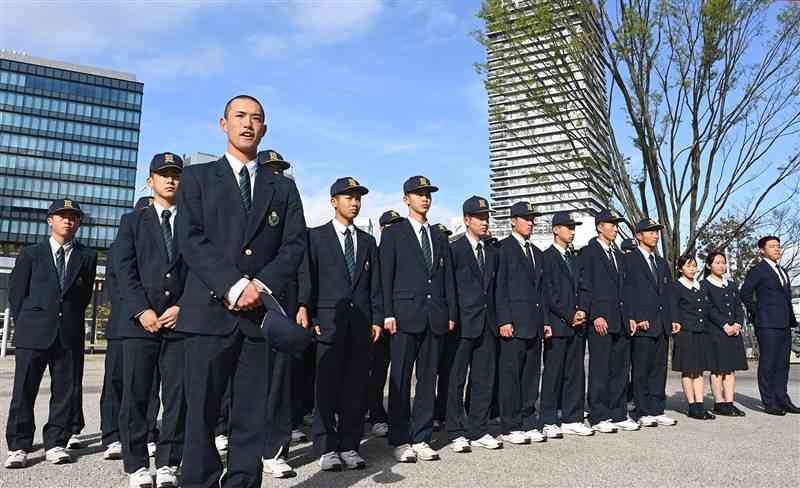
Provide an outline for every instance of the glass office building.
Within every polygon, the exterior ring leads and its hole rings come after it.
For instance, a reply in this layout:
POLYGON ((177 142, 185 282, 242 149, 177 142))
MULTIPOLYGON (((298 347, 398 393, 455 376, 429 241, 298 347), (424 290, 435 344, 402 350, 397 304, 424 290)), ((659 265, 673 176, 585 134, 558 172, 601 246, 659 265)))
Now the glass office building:
POLYGON ((15 255, 21 246, 41 241, 49 234, 46 219, 47 207, 55 198, 72 198, 80 204, 86 215, 77 237, 84 245, 105 250, 115 238, 117 225, 122 214, 130 210, 134 196, 143 85, 130 74, 46 60, 8 51, 0 51, 0 240, 3 255, 15 255))

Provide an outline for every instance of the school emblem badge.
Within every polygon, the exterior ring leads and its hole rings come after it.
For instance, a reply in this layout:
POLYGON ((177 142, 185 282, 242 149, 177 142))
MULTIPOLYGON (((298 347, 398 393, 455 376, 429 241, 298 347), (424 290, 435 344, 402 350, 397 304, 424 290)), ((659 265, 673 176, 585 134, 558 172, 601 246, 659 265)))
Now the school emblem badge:
POLYGON ((419 180, 419 185, 422 186, 428 186, 430 185, 429 182, 426 177, 420 177, 419 180))
POLYGON ((174 162, 174 158, 172 154, 170 153, 166 153, 164 156, 164 158, 165 162, 169 163, 173 163, 174 162))
POLYGON ((71 209, 73 208, 73 204, 72 200, 66 199, 64 201, 64 208, 71 209))
POLYGON ((268 217, 268 224, 272 227, 277 227, 280 222, 280 218, 276 211, 272 210, 268 217))
POLYGON ((479 198, 478 203, 479 208, 486 208, 487 206, 486 201, 482 199, 480 199, 479 198))

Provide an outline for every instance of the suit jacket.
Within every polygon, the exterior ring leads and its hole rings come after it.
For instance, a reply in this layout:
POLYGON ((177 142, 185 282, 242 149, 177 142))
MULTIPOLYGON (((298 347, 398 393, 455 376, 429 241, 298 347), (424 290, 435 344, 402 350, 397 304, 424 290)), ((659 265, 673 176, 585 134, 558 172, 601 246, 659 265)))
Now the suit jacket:
POLYGON ((585 334, 586 325, 575 327, 570 326, 578 308, 579 290, 579 263, 577 258, 571 257, 572 271, 567 265, 564 258, 559 250, 552 245, 543 253, 545 289, 547 296, 547 310, 546 323, 552 327, 553 337, 567 337, 585 334))
POLYGON ((579 309, 585 311, 588 317, 587 328, 593 328, 593 321, 601 316, 608 322, 608 331, 615 334, 626 333, 628 329, 625 296, 623 290, 623 281, 625 274, 625 264, 622 253, 615 249, 614 254, 618 269, 614 269, 601 245, 596 238, 592 238, 587 245, 581 251, 579 259, 579 309))
POLYGON ((379 249, 381 282, 385 317, 395 317, 398 330, 409 333, 421 333, 429 326, 434 334, 442 335, 448 332, 448 320, 457 320, 457 306, 451 256, 446 236, 430 226, 430 237, 433 250, 433 262, 432 271, 428 271, 419 241, 410 222, 406 219, 390 226, 383 230, 379 249))
POLYGON ((706 279, 701 282, 701 286, 708 298, 708 304, 706 316, 708 328, 710 332, 724 333, 723 326, 727 324, 732 325, 736 323, 743 325, 743 311, 742 304, 739 298, 736 284, 731 281, 729 281, 727 286, 723 288, 716 286, 706 279))
POLYGON ((546 311, 544 290, 544 262, 543 253, 535 246, 531 246, 535 267, 532 272, 524 252, 515 237, 511 235, 500 242, 499 255, 499 268, 497 278, 497 327, 512 323, 514 330, 514 338, 531 339, 542 338, 546 311))
POLYGON ((756 327, 773 328, 781 329, 788 327, 797 327, 797 321, 794 315, 791 302, 791 291, 790 282, 783 286, 777 274, 766 261, 762 260, 748 271, 739 295, 756 327))
POLYGON ((15 347, 44 350, 49 348, 58 337, 63 347, 81 347, 85 336, 84 321, 86 308, 91 300, 96 271, 97 253, 75 241, 65 271, 65 285, 62 291, 59 285, 58 276, 49 242, 47 241, 23 248, 16 260, 10 277, 9 296, 11 314, 15 321, 15 347))
POLYGON ((360 229, 356 229, 356 249, 354 279, 352 281, 347 270, 344 254, 335 228, 331 221, 322 226, 310 229, 308 233, 308 248, 299 278, 300 282, 300 302, 308 306, 314 325, 320 325, 321 334, 316 339, 322 342, 336 342, 344 339, 349 329, 368 341, 371 333, 371 324, 383 326, 383 300, 380 284, 380 262, 377 245, 373 237, 360 229))
POLYGON ((712 307, 708 298, 708 294, 704 288, 704 284, 700 284, 700 289, 689 289, 677 280, 672 285, 673 290, 670 295, 672 302, 671 308, 673 312, 673 320, 681 325, 681 333, 685 332, 702 333, 707 331, 709 311, 712 307))
MULTIPOLYGON (((153 205, 122 215, 113 255, 115 267, 117 271, 124 312, 124 318, 120 325, 119 334, 122 337, 159 339, 163 336, 172 336, 172 331, 164 329, 155 334, 146 331, 139 322, 137 316, 148 309, 152 309, 159 316, 170 307, 177 304, 183 292, 187 271, 178 247, 173 243, 173 259, 169 260, 166 246, 161 229, 160 219, 153 205)), ((182 209, 178 208, 176 220, 181 213, 182 209)))
POLYGON ((657 279, 653 274, 649 265, 641 251, 637 249, 624 256, 626 273, 624 279, 625 301, 628 305, 629 313, 627 318, 640 322, 645 320, 649 321, 649 328, 645 330, 637 330, 636 334, 645 336, 654 337, 662 334, 671 335, 672 313, 672 302, 671 295, 674 290, 672 286, 673 281, 666 260, 654 254, 656 266, 657 279))
POLYGON ((306 249, 305 221, 299 193, 292 180, 261 167, 257 169, 250 212, 246 211, 240 197, 238 182, 227 160, 225 156, 214 163, 190 166, 184 169, 178 193, 178 211, 176 219, 176 242, 188 269, 184 290, 179 303, 181 308, 176 329, 190 334, 228 335, 238 328, 249 337, 262 337, 260 325, 266 311, 264 307, 245 312, 230 311, 224 303, 226 293, 241 279, 258 279, 277 296, 285 292, 296 275, 306 249))
POLYGON ((481 336, 487 326, 493 335, 497 335, 495 302, 496 282, 498 263, 498 251, 493 246, 484 244, 485 270, 482 275, 471 245, 467 237, 463 236, 450 244, 454 270, 458 307, 458 317, 456 329, 460 337, 467 338, 476 338, 481 336))
POLYGON ((114 260, 115 244, 113 241, 107 253, 105 272, 105 292, 109 299, 111 309, 105 329, 105 337, 109 340, 120 339, 119 330, 126 320, 123 304, 121 300, 120 290, 115 268, 113 262, 114 260))

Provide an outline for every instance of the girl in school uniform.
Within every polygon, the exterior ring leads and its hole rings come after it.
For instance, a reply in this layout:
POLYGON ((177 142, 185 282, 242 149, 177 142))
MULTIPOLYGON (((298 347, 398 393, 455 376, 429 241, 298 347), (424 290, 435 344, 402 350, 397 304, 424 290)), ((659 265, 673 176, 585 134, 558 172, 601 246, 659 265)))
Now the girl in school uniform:
POLYGON ((710 302, 707 311, 709 343, 709 355, 712 389, 715 400, 714 413, 726 416, 742 416, 746 414, 734 405, 735 381, 735 371, 748 370, 748 365, 741 332, 743 312, 736 285, 726 278, 727 262, 725 254, 719 251, 714 251, 709 253, 706 259, 704 269, 705 278, 701 284, 710 302))
POLYGON ((689 406, 687 415, 691 418, 702 420, 714 420, 715 416, 704 408, 704 386, 703 371, 708 369, 708 335, 706 331, 706 316, 708 305, 708 298, 695 278, 698 266, 693 255, 683 255, 677 260, 678 279, 673 284, 672 303, 675 320, 681 324, 681 329, 674 337, 672 369, 681 373, 681 383, 689 406))

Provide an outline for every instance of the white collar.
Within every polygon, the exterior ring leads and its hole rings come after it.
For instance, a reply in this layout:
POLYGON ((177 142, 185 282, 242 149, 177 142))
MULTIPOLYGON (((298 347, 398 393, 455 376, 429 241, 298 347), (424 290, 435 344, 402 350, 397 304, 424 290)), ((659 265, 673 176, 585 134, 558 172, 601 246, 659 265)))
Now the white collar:
POLYGON ((596 240, 600 245, 605 252, 608 252, 609 249, 613 249, 613 246, 607 244, 598 236, 596 240))
POLYGON ((413 228, 416 235, 419 236, 421 229, 424 227, 428 233, 429 235, 430 233, 429 229, 430 225, 427 219, 425 223, 420 223, 414 219, 410 217, 407 220, 411 223, 412 227, 413 228))
POLYGON ((470 232, 465 232, 465 234, 464 234, 468 241, 473 251, 476 251, 478 244, 482 244, 485 248, 485 244, 484 244, 480 241, 475 240, 469 233, 470 232))
POLYGON ((355 226, 351 224, 351 225, 346 226, 339 221, 335 218, 331 221, 336 231, 340 234, 344 234, 349 229, 354 238, 355 236, 355 226))
POLYGON ((642 245, 640 245, 636 247, 638 248, 638 249, 642 254, 645 258, 645 259, 649 264, 649 259, 652 254, 653 256, 653 253, 644 248, 642 245))
POLYGON ((767 262, 771 267, 775 268, 779 268, 779 264, 776 262, 768 258, 764 257, 763 260, 767 262))
POLYGON ((562 256, 565 256, 567 251, 567 249, 563 248, 554 241, 552 245, 562 256))
POLYGON ((515 231, 512 231, 511 235, 515 238, 520 245, 524 247, 526 243, 531 243, 530 238, 526 239, 524 238, 515 231))
POLYGON ((176 215, 176 210, 177 210, 175 205, 173 205, 168 208, 163 207, 158 204, 157 204, 154 199, 153 204, 153 206, 156 212, 157 217, 160 219, 162 214, 164 210, 168 210, 172 213, 170 219, 176 215))
POLYGON ((724 288, 728 286, 729 282, 726 276, 723 276, 722 279, 718 279, 713 275, 709 274, 705 279, 711 284, 720 288, 724 288))
POLYGON ((59 248, 63 248, 65 255, 69 253, 72 249, 73 245, 73 241, 65 242, 63 245, 59 244, 52 236, 48 238, 52 254, 55 255, 59 248))
POLYGON ((699 290, 699 283, 695 280, 689 280, 683 276, 681 276, 678 280, 682 285, 689 289, 699 290))
POLYGON ((252 160, 245 163, 241 161, 230 153, 226 152, 225 156, 229 164, 233 171, 237 174, 241 171, 242 166, 246 166, 248 168, 248 172, 252 175, 255 171, 257 166, 257 160, 252 160))

